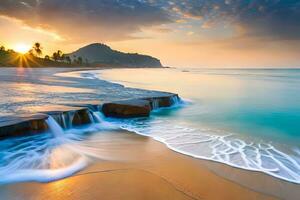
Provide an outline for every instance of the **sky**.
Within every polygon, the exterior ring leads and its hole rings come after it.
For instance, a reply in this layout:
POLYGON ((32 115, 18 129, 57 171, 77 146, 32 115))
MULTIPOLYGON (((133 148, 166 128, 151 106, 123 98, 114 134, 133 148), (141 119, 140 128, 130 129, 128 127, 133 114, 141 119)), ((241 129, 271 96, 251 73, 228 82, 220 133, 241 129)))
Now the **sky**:
POLYGON ((107 44, 113 48, 118 50, 135 53, 149 54, 160 59, 165 66, 182 67, 225 67, 229 68, 242 67, 248 68, 257 67, 263 68, 272 67, 300 67, 300 0, 0 0, 0 45, 4 45, 9 48, 15 48, 21 45, 29 46, 36 42, 42 43, 45 55, 59 49, 67 53, 88 44, 98 42, 107 44))

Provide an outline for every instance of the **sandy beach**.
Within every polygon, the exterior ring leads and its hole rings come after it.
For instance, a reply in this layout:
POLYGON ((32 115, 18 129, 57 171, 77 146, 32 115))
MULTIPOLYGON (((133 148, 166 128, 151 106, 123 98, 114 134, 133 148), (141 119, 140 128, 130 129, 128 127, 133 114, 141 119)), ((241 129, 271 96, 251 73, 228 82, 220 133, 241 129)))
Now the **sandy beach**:
POLYGON ((183 0, 35 0, 0 0, 0 200, 274 200, 300 200, 300 0, 183 0))
MULTIPOLYGON (((50 165, 60 161, 69 164, 68 159, 72 159, 73 154, 80 158, 90 159, 86 168, 64 179, 47 183, 27 182, 6 184, 0 186, 0 200, 24 200, 89 199, 129 199, 201 199, 216 200, 223 199, 227 200, 254 199, 280 199, 297 200, 300 195, 300 185, 259 172, 232 167, 223 163, 204 160, 176 152, 170 149, 180 150, 181 145, 174 149, 174 144, 192 144, 202 138, 192 138, 199 133, 188 132, 183 128, 178 130, 177 122, 169 120, 175 117, 177 112, 188 111, 186 115, 177 115, 183 118, 190 116, 189 110, 194 115, 202 112, 193 106, 188 106, 183 109, 172 109, 154 113, 148 120, 126 121, 115 121, 115 126, 119 127, 121 122, 124 128, 108 129, 112 122, 106 119, 100 119, 100 130, 88 132, 88 127, 81 127, 70 132, 61 129, 63 138, 68 138, 68 142, 52 145, 51 140, 43 140, 50 143, 45 148, 43 153, 50 152, 39 157, 38 150, 42 143, 38 138, 32 144, 25 140, 21 144, 33 148, 23 156, 17 152, 23 152, 22 146, 19 151, 4 148, 10 140, 4 141, 1 146, 6 158, 14 158, 18 156, 24 163, 18 167, 18 160, 14 160, 7 167, 4 163, 12 159, 3 159, 4 167, 10 169, 17 166, 17 170, 12 170, 6 174, 13 175, 32 165, 33 171, 39 167, 35 165, 49 160, 50 165), (179 137, 174 141, 170 140, 164 144, 155 140, 155 136, 162 136, 171 131, 171 137, 179 133, 184 137, 179 137), (148 137, 125 131, 132 124, 135 132, 153 128, 148 137), (71 152, 65 147, 75 142, 74 147, 84 148, 80 151, 83 155, 71 152), (84 134, 83 139, 77 130, 82 130, 84 134), (90 157, 89 153, 98 154, 90 157)), ((3 83, 6 87, 1 88, 3 95, 2 104, 3 114, 18 114, 22 112, 36 112, 67 109, 64 105, 72 105, 75 99, 76 103, 81 105, 110 101, 135 97, 157 95, 157 91, 148 91, 127 87, 109 82, 95 77, 93 71, 80 71, 82 76, 78 78, 77 69, 66 75, 66 69, 53 69, 33 70, 28 73, 19 74, 23 79, 22 83, 12 81, 13 70, 5 69, 1 78, 3 83), (57 102, 61 103, 63 108, 58 107, 57 102), (32 97, 37 99, 31 102, 32 97), (40 77, 39 81, 34 77, 40 77), (49 93, 51 89, 56 91, 49 93), (11 90, 15 92, 11 96, 11 90)), ((29 180, 40 180, 36 174, 31 174, 29 180)), ((202 146, 200 153, 208 149, 202 146)), ((189 150, 198 149, 193 145, 189 150)), ((52 167, 44 166, 45 170, 52 167)), ((161 90, 169 91, 167 87, 161 90)), ((203 103, 199 106, 203 108, 203 103)), ((251 155, 248 156, 250 162, 251 155)), ((55 137, 52 142, 56 141, 55 137)))
POLYGON ((106 157, 110 157, 112 161, 100 160, 91 161, 94 163, 84 170, 68 178, 59 181, 48 183, 23 183, 1 186, 0 189, 1 199, 17 200, 22 199, 38 200, 71 199, 184 199, 283 199, 296 199, 300 194, 299 185, 294 184, 279 180, 264 174, 237 169, 217 163, 210 162, 192 158, 184 155, 179 154, 169 149, 162 144, 152 139, 127 132, 113 132, 115 133, 102 134, 102 148, 105 149, 106 157))

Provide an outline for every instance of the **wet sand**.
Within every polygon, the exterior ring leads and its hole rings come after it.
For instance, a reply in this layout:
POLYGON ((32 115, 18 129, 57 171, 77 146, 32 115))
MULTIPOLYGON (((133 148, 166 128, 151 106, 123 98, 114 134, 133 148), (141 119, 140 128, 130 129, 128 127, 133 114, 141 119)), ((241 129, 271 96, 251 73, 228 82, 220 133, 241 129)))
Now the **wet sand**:
POLYGON ((217 199, 226 199, 230 200, 239 199, 298 199, 300 193, 300 189, 299 185, 294 184, 279 180, 265 174, 237 169, 221 164, 192 158, 175 152, 168 149, 165 145, 148 138, 126 132, 113 132, 115 133, 101 134, 101 141, 98 145, 102 147, 105 160, 93 160, 91 165, 87 168, 76 174, 71 177, 59 181, 48 183, 22 183, 0 186, 0 199, 7 200, 44 200, 99 199, 121 199, 125 200, 140 199, 217 199))

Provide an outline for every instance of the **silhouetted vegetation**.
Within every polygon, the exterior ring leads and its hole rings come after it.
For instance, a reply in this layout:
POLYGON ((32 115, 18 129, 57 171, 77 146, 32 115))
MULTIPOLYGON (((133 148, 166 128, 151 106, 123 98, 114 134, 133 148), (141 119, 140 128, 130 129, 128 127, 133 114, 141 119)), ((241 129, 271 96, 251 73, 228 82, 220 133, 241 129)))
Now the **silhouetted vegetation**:
POLYGON ((50 56, 49 55, 45 55, 44 59, 48 61, 49 59, 50 61, 50 56))
POLYGON ((37 56, 41 56, 42 54, 42 48, 40 43, 36 42, 32 48, 34 51, 36 55, 37 56))
POLYGON ((77 67, 82 66, 105 67, 162 67, 159 59, 150 56, 133 53, 125 53, 117 51, 112 49, 108 46, 103 44, 91 44, 87 46, 83 47, 76 51, 70 54, 66 54, 60 50, 58 50, 50 54, 43 56, 44 51, 42 50, 44 49, 41 43, 36 42, 28 52, 24 54, 16 52, 14 50, 5 48, 5 47, 0 45, 0 67, 77 67))
POLYGON ((3 46, 0 46, 0 67, 72 67, 81 66, 88 63, 87 59, 85 59, 87 63, 83 63, 83 58, 81 57, 76 57, 72 60, 70 56, 66 54, 65 54, 60 50, 58 50, 51 55, 53 56, 45 55, 42 59, 43 52, 43 48, 41 44, 42 43, 36 42, 30 50, 25 54, 18 53, 11 49, 7 49, 3 46))

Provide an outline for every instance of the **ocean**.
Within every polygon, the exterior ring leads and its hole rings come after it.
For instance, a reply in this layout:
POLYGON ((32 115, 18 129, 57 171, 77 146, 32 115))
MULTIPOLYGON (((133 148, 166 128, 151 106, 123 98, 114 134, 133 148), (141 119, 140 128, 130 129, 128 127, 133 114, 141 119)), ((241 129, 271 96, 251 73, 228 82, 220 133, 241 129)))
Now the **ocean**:
POLYGON ((124 128, 138 133, 152 137, 164 143, 170 148, 181 153, 198 158, 211 160, 227 164, 232 166, 249 170, 260 171, 282 179, 298 183, 300 179, 300 69, 176 69, 172 69, 118 69, 99 72, 99 77, 131 87, 174 92, 179 94, 184 101, 182 106, 169 110, 163 110, 156 113, 148 120, 133 120, 123 125, 124 128))
POLYGON ((296 69, 191 69, 163 68, 165 69, 117 69, 67 72, 68 70, 52 69, 34 69, 17 72, 13 69, 4 69, 0 81, 2 85, 0 90, 3 95, 0 104, 1 111, 0 115, 19 114, 30 112, 37 106, 41 107, 72 102, 85 102, 93 100, 99 100, 103 101, 155 95, 161 91, 178 93, 181 98, 180 102, 168 109, 159 109, 154 111, 149 118, 145 118, 121 120, 104 118, 99 112, 93 114, 95 119, 93 124, 87 127, 73 128, 66 130, 60 127, 53 119, 49 118, 48 123, 51 128, 49 133, 27 137, 9 139, 0 141, 0 183, 7 183, 25 181, 35 181, 44 182, 56 180, 69 176, 87 166, 92 162, 92 158, 112 160, 101 147, 101 141, 97 141, 97 134, 108 134, 112 130, 127 130, 150 137, 165 144, 169 148, 177 152, 193 157, 222 163, 235 167, 265 173, 284 180, 300 184, 300 70, 296 69))

